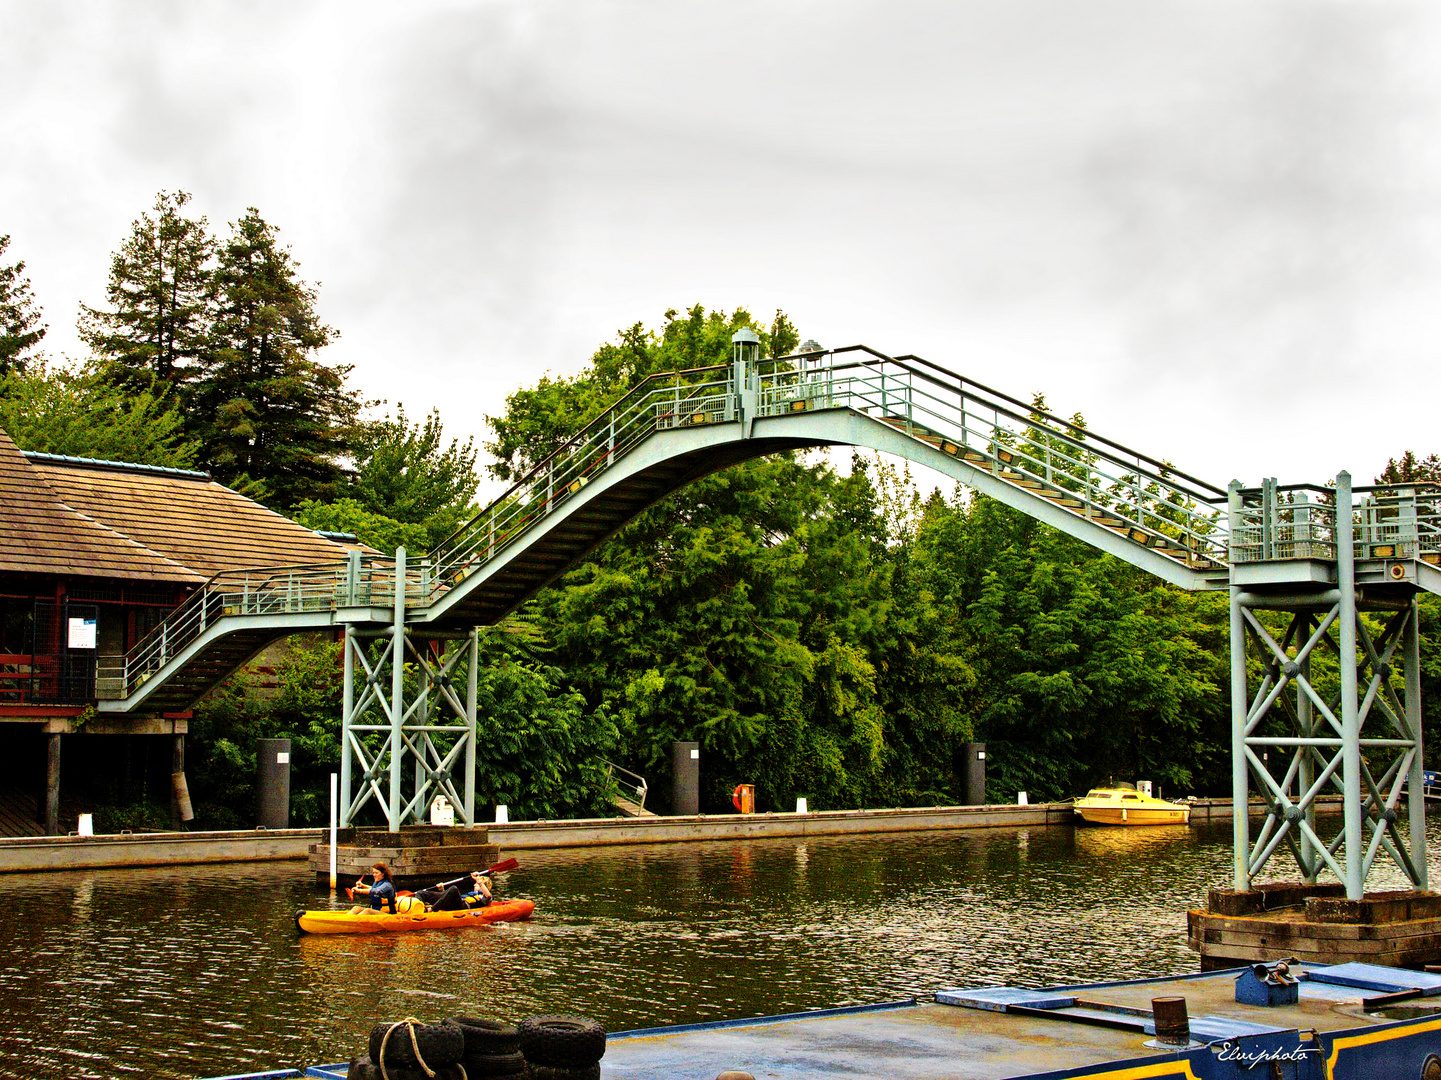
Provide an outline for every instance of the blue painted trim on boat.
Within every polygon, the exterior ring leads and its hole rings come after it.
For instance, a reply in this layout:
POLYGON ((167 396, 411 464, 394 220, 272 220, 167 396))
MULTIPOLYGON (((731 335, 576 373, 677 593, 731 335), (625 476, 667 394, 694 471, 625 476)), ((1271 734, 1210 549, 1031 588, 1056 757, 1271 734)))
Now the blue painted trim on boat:
POLYGON ((225 1076, 209 1078, 207 1080, 287 1080, 287 1078, 298 1078, 304 1075, 300 1071, 291 1069, 269 1071, 238 1074, 229 1074, 225 1076))
POLYGON ((895 1001, 868 1005, 806 1011, 757 1017, 705 1022, 686 1025, 670 1025, 608 1033, 607 1040, 712 1030, 718 1030, 800 1020, 877 1012, 916 1007, 919 1003, 914 997, 895 1001))
MULTIPOLYGON (((1086 984, 1058 984, 1040 989, 1036 993, 1064 990, 1084 990, 1114 987, 1133 986, 1164 982, 1187 981, 1218 977, 1229 974, 1233 976, 1241 971, 1251 968, 1249 963, 1230 968, 1221 968, 1210 971, 1179 975, 1162 976, 1131 980, 1098 982, 1086 984)), ((1325 965, 1312 965, 1301 962, 1293 970, 1325 965)))
POLYGON ((308 1077, 319 1077, 325 1080, 346 1080, 349 1069, 349 1062, 344 1062, 336 1064, 312 1066, 306 1069, 304 1075, 308 1077))

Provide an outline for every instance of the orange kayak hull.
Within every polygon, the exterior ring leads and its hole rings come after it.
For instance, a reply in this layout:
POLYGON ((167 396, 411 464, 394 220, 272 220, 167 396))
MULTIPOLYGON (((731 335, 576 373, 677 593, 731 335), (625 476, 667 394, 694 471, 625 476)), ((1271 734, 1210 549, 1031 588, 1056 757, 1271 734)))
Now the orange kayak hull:
POLYGON ((453 930, 480 927, 500 922, 528 920, 534 911, 534 903, 528 899, 494 902, 486 907, 454 911, 426 912, 422 914, 396 914, 368 911, 353 914, 348 910, 308 910, 299 912, 296 917, 297 926, 302 933, 317 934, 355 934, 402 933, 426 930, 453 930))

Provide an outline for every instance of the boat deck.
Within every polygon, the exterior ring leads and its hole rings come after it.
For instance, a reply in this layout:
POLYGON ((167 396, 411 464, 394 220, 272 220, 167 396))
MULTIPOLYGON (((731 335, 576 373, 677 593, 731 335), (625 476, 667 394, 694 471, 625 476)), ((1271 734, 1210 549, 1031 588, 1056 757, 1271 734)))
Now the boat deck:
MULTIPOLYGON (((1429 1055, 1441 1055, 1441 1011, 1428 1011, 1428 1001, 1441 1010, 1441 976, 1355 964, 1331 967, 1300 965, 1299 1002, 1268 1007, 1235 1001, 1236 970, 1141 981, 1033 989, 999 987, 936 990, 934 1001, 909 1000, 861 1007, 612 1033, 601 1066, 602 1080, 710 1080, 725 1070, 741 1070, 760 1080, 826 1080, 863 1075, 902 1080, 1058 1080, 1065 1077, 1231 1080, 1273 1074, 1303 1080, 1354 1080, 1383 1076, 1421 1075, 1429 1055), (1146 1045, 1154 1039, 1152 998, 1184 995, 1190 1016, 1192 1047, 1182 1050, 1146 1045), (1255 1072, 1261 1060, 1283 1065, 1280 1072, 1255 1072), (1389 1021, 1375 1011, 1384 1007, 1410 1018, 1389 1021)), ((304 1075, 344 1078, 344 1066, 318 1066, 304 1075)))

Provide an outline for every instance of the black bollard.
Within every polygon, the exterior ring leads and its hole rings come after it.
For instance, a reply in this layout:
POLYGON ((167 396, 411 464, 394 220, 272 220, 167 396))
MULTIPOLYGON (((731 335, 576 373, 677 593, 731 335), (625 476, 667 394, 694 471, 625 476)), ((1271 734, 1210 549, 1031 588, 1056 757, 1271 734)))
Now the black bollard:
POLYGON ((258 743, 257 782, 257 825, 267 829, 284 829, 289 827, 290 771, 291 739, 260 739, 258 743))
POLYGON ((673 745, 673 785, 672 814, 678 816, 699 814, 699 778, 700 754, 698 741, 674 741, 673 745))
POLYGON ((1163 1043, 1179 1046, 1187 1046, 1190 1041, 1190 1035, 1187 1002, 1184 996, 1155 997, 1151 1001, 1157 1041, 1163 1043))
POLYGON ((986 801, 985 793, 986 781, 986 744, 977 742, 964 743, 965 767, 963 777, 965 796, 963 805, 984 805, 986 801))

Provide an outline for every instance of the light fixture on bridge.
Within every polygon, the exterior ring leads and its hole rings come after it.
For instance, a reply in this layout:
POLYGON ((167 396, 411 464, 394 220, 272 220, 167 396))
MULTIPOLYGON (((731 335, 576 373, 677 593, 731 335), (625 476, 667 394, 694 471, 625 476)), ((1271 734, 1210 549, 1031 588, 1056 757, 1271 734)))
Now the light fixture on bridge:
POLYGON ((733 362, 738 365, 748 365, 756 363, 759 359, 761 342, 759 336, 750 327, 742 327, 733 333, 732 337, 733 353, 733 362))

